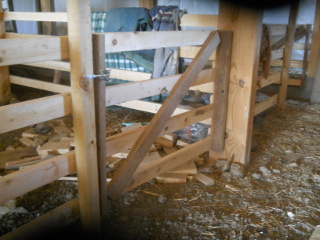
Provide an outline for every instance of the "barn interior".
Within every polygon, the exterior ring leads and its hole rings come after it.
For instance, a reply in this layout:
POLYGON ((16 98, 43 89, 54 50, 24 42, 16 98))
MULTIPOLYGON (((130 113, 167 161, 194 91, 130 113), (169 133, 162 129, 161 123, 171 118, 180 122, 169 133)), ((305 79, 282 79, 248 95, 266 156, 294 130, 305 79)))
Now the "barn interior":
POLYGON ((3 0, 1 5, 0 34, 0 240, 58 238, 127 239, 320 239, 320 116, 320 0, 273 1, 260 5, 246 1, 218 0, 58 0, 3 0))

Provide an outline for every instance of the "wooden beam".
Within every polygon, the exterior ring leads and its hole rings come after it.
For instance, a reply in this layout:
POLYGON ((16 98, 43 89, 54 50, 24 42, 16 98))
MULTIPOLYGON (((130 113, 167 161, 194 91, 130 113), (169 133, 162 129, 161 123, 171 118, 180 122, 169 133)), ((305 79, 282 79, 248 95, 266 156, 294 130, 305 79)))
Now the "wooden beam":
POLYGON ((108 195, 113 199, 117 198, 128 186, 134 173, 151 146, 153 141, 157 138, 168 120, 186 93, 190 86, 192 81, 196 78, 208 60, 208 59, 220 42, 219 36, 217 32, 211 32, 204 43, 202 48, 198 55, 187 69, 181 76, 172 90, 169 96, 164 103, 143 133, 140 136, 132 148, 128 156, 119 169, 108 186, 108 195))
POLYGON ((148 181, 155 177, 172 169, 176 167, 209 150, 210 148, 211 140, 210 136, 206 138, 201 140, 188 146, 181 149, 158 160, 152 161, 151 163, 144 165, 137 169, 133 176, 129 185, 126 190, 127 191, 148 181))
POLYGON ((0 58, 0 66, 4 66, 9 65, 26 63, 43 61, 50 60, 59 60, 68 59, 69 57, 68 39, 65 37, 48 37, 44 38, 37 38, 15 39, 0 39, 0 58))
POLYGON ((227 109, 228 103, 228 99, 229 81, 231 64, 232 42, 232 32, 223 31, 219 31, 219 35, 221 40, 216 52, 216 75, 214 79, 214 87, 213 102, 214 106, 213 111, 211 129, 211 136, 212 140, 211 149, 212 151, 223 152, 225 144, 226 128, 227 109))
MULTIPOLYGON (((303 61, 297 60, 291 60, 289 64, 290 69, 291 67, 294 68, 302 68, 303 66, 303 61)), ((275 59, 277 60, 272 60, 271 62, 271 66, 276 66, 278 67, 283 66, 283 60, 275 59)))
MULTIPOLYGON (((187 112, 171 117, 167 123, 163 130, 159 135, 161 136, 183 128, 195 123, 208 119, 212 116, 212 112, 213 104, 211 104, 195 109, 191 110, 187 112)), ((138 138, 141 134, 141 132, 147 127, 143 125, 143 127, 136 129, 129 131, 131 132, 121 133, 113 136, 107 137, 106 142, 107 140, 106 146, 107 150, 107 156, 110 156, 119 152, 123 151, 132 147, 134 143, 138 138)))
POLYGON ((93 81, 86 78, 86 75, 93 75, 92 37, 91 30, 91 7, 90 0, 79 0, 77 1, 67 0, 68 26, 68 32, 70 53, 71 75, 71 81, 74 130, 75 138, 75 151, 77 163, 79 198, 81 221, 84 232, 95 234, 101 233, 100 211, 99 180, 98 175, 96 125, 95 115, 94 94, 94 88, 93 81))
POLYGON ((110 53, 115 52, 128 51, 132 51, 146 49, 152 49, 164 47, 177 47, 195 45, 201 46, 211 31, 205 30, 199 31, 169 31, 135 32, 125 32, 103 33, 93 33, 96 34, 104 34, 106 42, 106 52, 110 53), (170 38, 167 37, 170 36, 170 38), (149 40, 152 39, 152 41, 149 40))
MULTIPOLYGON (((180 47, 179 50, 179 56, 185 58, 195 58, 196 54, 199 52, 200 48, 201 47, 188 46, 186 47, 180 47)), ((215 52, 210 56, 209 60, 210 60, 214 61, 215 59, 215 52)))
POLYGON ((281 73, 282 72, 278 71, 276 72, 275 72, 269 75, 270 76, 266 79, 261 76, 258 77, 258 82, 259 82, 261 83, 257 85, 258 90, 259 89, 272 84, 275 83, 279 82, 280 80, 281 73))
POLYGON ((3 16, 4 18, 4 20, 13 20, 32 21, 37 21, 56 22, 66 22, 68 21, 67 16, 67 14, 63 12, 4 12, 3 16))
MULTIPOLYGON (((52 35, 52 22, 41 22, 41 33, 47 35, 52 35)), ((51 4, 51 0, 40 0, 40 8, 41 12, 52 12, 51 4)))
MULTIPOLYGON (((170 91, 181 75, 174 75, 170 76, 141 81, 137 82, 118 85, 112 86, 106 88, 106 106, 109 106, 129 101, 143 98, 160 94, 164 91, 170 91)), ((214 73, 216 72, 212 69, 207 69, 201 71, 199 75, 192 84, 192 86, 198 85, 199 83, 203 84, 213 80, 215 78, 214 73)))
POLYGON ((140 81, 150 79, 152 74, 143 72, 131 71, 127 70, 115 69, 110 69, 110 78, 132 81, 140 81))
POLYGON ((318 56, 320 52, 320 0, 318 0, 316 1, 315 12, 315 16, 313 26, 312 42, 311 45, 309 62, 308 69, 308 76, 312 77, 316 77, 315 76, 317 69, 317 64, 318 56))
POLYGON ((229 89, 227 119, 227 123, 226 127, 227 131, 225 143, 225 150, 222 152, 210 151, 210 164, 219 159, 232 159, 243 164, 248 164, 250 157, 252 129, 253 125, 254 103, 255 99, 258 73, 258 67, 262 27, 262 12, 232 5, 225 1, 220 1, 218 25, 219 30, 233 31, 233 40, 229 89))
POLYGON ((74 151, 70 152, 41 162, 29 167, 4 176, 0 179, 0 183, 1 191, 6 194, 0 194, 0 204, 3 204, 10 199, 14 199, 26 193, 51 182, 69 174, 76 172, 75 156, 74 151))
MULTIPOLYGON (((10 101, 11 97, 11 92, 9 76, 9 68, 6 66, 2 67, 0 67, 0 106, 7 104, 10 101)), ((1 20, 0 23, 0 39, 2 39, 6 37, 5 32, 5 25, 3 20, 1 20)), ((0 14, 3 14, 2 3, 2 1, 1 0, 0 7, 0 14)))
POLYGON ((33 100, 18 103, 4 106, 0 107, 0 113, 1 117, 0 122, 0 133, 3 133, 18 129, 38 123, 65 116, 71 114, 72 110, 71 105, 71 98, 70 94, 58 94, 60 95, 51 96, 33 100))
POLYGON ((184 14, 181 19, 180 27, 181 26, 200 27, 213 27, 211 28, 217 27, 218 19, 218 15, 199 14, 184 14))
MULTIPOLYGON (((97 77, 94 81, 95 102, 96 116, 96 123, 97 145, 98 171, 99 175, 100 206, 101 216, 103 218, 107 218, 107 188, 106 179, 107 175, 106 168, 106 104, 105 100, 106 92, 106 81, 97 77)), ((93 60, 94 74, 100 75, 105 68, 105 56, 104 35, 93 35, 92 44, 93 42, 93 60)))
POLYGON ((318 60, 317 65, 315 77, 314 79, 312 91, 310 99, 310 103, 314 104, 316 103, 320 103, 320 53, 318 56, 318 60))
POLYGON ((299 8, 299 1, 295 2, 293 2, 290 7, 289 23, 288 24, 286 36, 286 43, 284 51, 283 63, 280 81, 281 82, 280 91, 279 89, 278 108, 278 114, 281 115, 283 114, 287 93, 288 81, 290 69, 290 64, 292 53, 293 42, 295 33, 295 27, 297 19, 299 8))
POLYGON ((278 100, 278 96, 280 95, 276 94, 263 101, 256 104, 255 107, 254 114, 257 115, 271 107, 277 104, 278 100))
POLYGON ((305 44, 303 60, 302 66, 301 83, 300 88, 304 88, 306 83, 307 73, 308 64, 309 52, 309 46, 311 30, 311 24, 308 24, 306 27, 306 33, 305 44))
POLYGON ((69 62, 57 61, 41 61, 43 62, 29 63, 25 63, 24 65, 37 67, 42 68, 54 69, 55 70, 65 71, 69 72, 70 70, 70 64, 69 62))
POLYGON ((23 86, 30 87, 34 88, 48 91, 56 93, 70 93, 71 91, 71 87, 69 86, 58 84, 48 82, 44 82, 44 81, 27 78, 11 75, 10 76, 10 82, 13 84, 15 84, 23 86))
POLYGON ((24 239, 39 239, 40 237, 47 238, 50 232, 58 231, 62 228, 76 222, 79 218, 79 204, 78 199, 74 199, 54 209, 27 223, 7 234, 1 237, 0 238, 2 240, 22 239, 22 235, 24 239))
MULTIPOLYGON (((305 29, 304 25, 301 25, 294 30, 294 36, 293 41, 297 41, 301 39, 301 38, 305 36, 306 32, 306 27, 305 29)), ((279 49, 281 47, 286 44, 286 40, 287 38, 286 36, 282 38, 271 46, 273 51, 274 50, 279 49)))

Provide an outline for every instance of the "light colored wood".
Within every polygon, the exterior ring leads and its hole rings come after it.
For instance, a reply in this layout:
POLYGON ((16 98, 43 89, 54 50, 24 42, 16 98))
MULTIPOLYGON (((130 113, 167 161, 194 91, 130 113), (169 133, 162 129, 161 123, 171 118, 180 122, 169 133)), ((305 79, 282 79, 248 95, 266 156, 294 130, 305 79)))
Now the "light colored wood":
MULTIPOLYGON (((41 22, 41 33, 44 34, 48 35, 52 35, 52 23, 50 22, 41 22)), ((40 0, 40 8, 41 12, 52 12, 51 4, 51 0, 40 0)))
POLYGON ((266 79, 260 76, 258 78, 259 83, 260 81, 260 86, 257 86, 257 88, 262 88, 271 84, 276 83, 280 81, 281 72, 279 71, 276 72, 271 74, 270 74, 268 78, 266 79))
POLYGON ((233 158, 234 162, 239 162, 245 164, 249 163, 251 147, 251 141, 254 110, 254 102, 256 94, 256 90, 258 73, 258 67, 262 27, 262 12, 232 5, 225 1, 221 1, 219 8, 218 30, 224 30, 233 31, 233 41, 229 89, 227 119, 227 137, 225 141, 225 150, 222 152, 210 151, 210 162, 220 159, 229 159, 233 158))
POLYGON ((69 152, 69 153, 52 158, 24 169, 7 175, 0 178, 0 184, 1 190, 7 194, 0 194, 0 204, 3 204, 10 199, 14 199, 28 192, 51 182, 59 178, 75 172, 76 170, 76 165, 74 151, 69 152))
POLYGON ((318 56, 320 52, 320 0, 318 0, 316 1, 315 12, 315 16, 313 26, 312 41, 311 45, 309 61, 308 70, 308 76, 311 77, 315 77, 316 72, 318 64, 317 66, 317 64, 318 56))
POLYGON ((190 86, 192 81, 196 78, 208 60, 208 59, 221 41, 217 32, 210 33, 198 55, 187 69, 181 76, 175 85, 164 103, 145 130, 141 134, 132 148, 128 156, 114 176, 108 187, 108 196, 114 199, 120 196, 130 183, 133 173, 135 172, 141 161, 151 147, 152 143, 159 135, 177 106, 178 106, 180 102, 186 93, 190 86))
MULTIPOLYGON (((201 47, 190 46, 186 46, 188 47, 180 47, 179 50, 179 56, 185 58, 195 58, 196 54, 199 52, 200 48, 201 47)), ((210 56, 209 60, 215 60, 215 52, 210 56)))
POLYGON ((209 150, 211 142, 211 137, 206 138, 181 149, 158 160, 154 161, 149 164, 145 165, 137 170, 132 177, 132 181, 126 190, 127 191, 153 178, 158 175, 166 172, 178 166, 203 153, 209 150))
POLYGON ((52 119, 62 117, 71 114, 72 110, 71 105, 71 99, 70 94, 58 94, 60 95, 51 96, 42 98, 9 105, 1 107, 0 110, 1 119, 0 120, 0 133, 4 133, 10 131, 52 119))
POLYGON ((59 70, 55 70, 54 73, 53 83, 55 84, 59 84, 61 80, 61 76, 62 72, 59 70))
POLYGON ((32 239, 36 239, 38 235, 45 234, 46 237, 50 231, 59 231, 61 227, 67 226, 71 224, 76 222, 79 218, 79 204, 78 199, 74 199, 56 208, 24 225, 5 235, 0 238, 2 240, 32 239))
POLYGON ((221 152, 224 150, 226 131, 227 108, 228 106, 228 97, 229 83, 231 63, 232 45, 232 39, 233 37, 232 32, 223 31, 219 31, 219 35, 221 40, 220 44, 216 52, 216 77, 214 78, 214 82, 213 105, 214 103, 213 111, 211 129, 211 133, 212 141, 211 150, 221 152))
MULTIPOLYGON (((2 67, 0 67, 0 106, 3 105, 7 104, 10 100, 11 96, 11 91, 9 75, 9 68, 6 66, 2 67)), ((5 25, 3 20, 1 20, 0 23, 0 39, 2 39, 6 37, 5 31, 5 25)), ((2 3, 2 1, 1 0, 0 7, 0 14, 3 14, 2 3)))
POLYGON ((280 95, 276 94, 263 101, 258 103, 255 105, 255 109, 254 114, 257 115, 271 107, 277 104, 278 100, 278 96, 280 95))
POLYGON ((70 64, 69 62, 57 61, 41 61, 43 62, 30 63, 26 63, 23 65, 38 67, 42 68, 55 69, 53 70, 68 71, 69 73, 70 69, 70 64))
MULTIPOLYGON (((171 91, 174 85, 177 81, 181 75, 176 75, 158 78, 131 83, 124 84, 112 86, 106 88, 106 106, 109 106, 137 99, 141 99, 143 98, 160 94, 164 91, 171 91)), ((193 86, 199 83, 203 83, 205 82, 214 80, 214 75, 215 71, 210 69, 206 70, 202 70, 198 77, 194 81, 192 84, 193 86)))
MULTIPOLYGON (((294 28, 294 35, 293 40, 296 41, 300 40, 303 36, 304 37, 306 33, 306 29, 304 25, 301 25, 296 28, 294 28)), ((272 44, 272 50, 278 49, 287 43, 286 42, 287 37, 285 36, 276 42, 272 44)), ((288 28, 290 25, 289 23, 288 28)))
MULTIPOLYGON (((213 105, 211 104, 200 108, 192 110, 188 112, 177 115, 171 118, 167 123, 164 129, 160 134, 161 135, 167 134, 180 129, 188 126, 194 123, 210 118, 212 115, 212 111, 213 105)), ((107 141, 106 146, 108 150, 107 152, 107 156, 110 156, 116 153, 123 151, 132 147, 134 143, 138 138, 143 130, 147 127, 145 126, 126 133, 122 133, 109 137, 105 140, 107 141)))
MULTIPOLYGON (((94 81, 95 108, 96 110, 96 124, 97 146, 98 168, 99 180, 100 204, 101 218, 107 218, 107 185, 105 180, 107 176, 106 167, 106 106, 105 100, 106 92, 105 94, 106 85, 106 81, 99 78, 95 78, 94 81)), ((105 68, 105 56, 104 35, 94 35, 92 40, 93 46, 93 62, 94 74, 99 75, 105 68)))
POLYGON ((306 83, 307 73, 308 64, 309 50, 309 46, 311 30, 311 24, 308 24, 306 27, 306 33, 305 44, 303 60, 302 67, 301 80, 301 84, 300 88, 304 88, 306 83))
POLYGON ((180 26, 200 27, 213 27, 211 28, 217 27, 218 19, 218 15, 197 14, 184 14, 181 19, 180 22, 181 20, 180 26))
POLYGON ((106 46, 106 52, 111 52, 132 51, 146 49, 153 49, 163 47, 176 47, 198 45, 202 45, 210 33, 212 31, 204 30, 199 31, 166 31, 132 32, 125 32, 103 33, 98 34, 105 34, 106 46), (170 38, 167 37, 170 36, 170 38), (149 40, 152 39, 152 41, 149 40))
POLYGON ((139 81, 146 80, 151 78, 151 74, 150 73, 146 73, 142 72, 132 71, 117 69, 112 69, 111 67, 110 72, 110 78, 120 79, 122 80, 135 81, 139 81))
POLYGON ((68 21, 67 16, 67 14, 63 12, 4 12, 3 16, 5 20, 14 20, 33 21, 37 21, 56 22, 66 22, 68 21))
POLYGON ((310 99, 310 103, 314 104, 315 103, 320 103, 320 55, 319 53, 318 58, 317 67, 315 77, 314 79, 312 91, 310 99))
POLYGON ((25 157, 27 157, 36 156, 37 154, 36 150, 32 147, 25 147, 25 148, 10 150, 0 152, 0 170, 2 170, 8 162, 16 161, 25 157))
POLYGON ((150 9, 156 6, 157 6, 157 0, 139 0, 139 7, 142 7, 150 9))
POLYGON ((73 115, 73 120, 75 139, 75 151, 77 163, 79 200, 81 220, 83 230, 96 234, 101 233, 100 210, 100 201, 97 152, 97 146, 94 91, 94 85, 92 80, 88 80, 85 76, 93 74, 92 38, 91 29, 91 7, 90 0, 79 0, 77 1, 67 0, 68 26, 68 33, 70 53, 71 75, 71 80, 73 115))
MULTIPOLYGON (((291 67, 296 68, 302 68, 303 66, 303 61, 295 60, 291 60, 289 64, 290 69, 291 67)), ((278 67, 283 66, 283 60, 276 59, 271 61, 271 66, 276 66, 278 67)))
POLYGON ((37 38, 15 39, 4 39, 0 40, 0 58, 0 66, 4 66, 9 65, 26 63, 42 61, 51 60, 59 60, 68 59, 69 55, 68 43, 68 39, 65 37, 48 37, 44 38, 37 38))
POLYGON ((48 82, 44 82, 44 81, 27 78, 11 75, 10 76, 10 82, 13 84, 40 89, 52 92, 59 93, 70 93, 71 91, 71 87, 69 86, 52 83, 48 82))
POLYGON ((214 180, 211 178, 201 173, 197 173, 194 177, 200 182, 205 185, 208 186, 213 186, 214 184, 214 180))
POLYGON ((284 52, 283 63, 280 81, 281 83, 279 91, 278 106, 278 114, 281 115, 283 114, 285 103, 287 96, 288 81, 290 69, 290 63, 292 54, 292 50, 293 42, 295 34, 295 29, 299 8, 299 2, 293 2, 290 7, 289 23, 287 29, 286 36, 286 40, 284 52))
POLYGON ((309 240, 319 240, 320 238, 320 225, 317 225, 314 230, 314 231, 310 237, 309 240))

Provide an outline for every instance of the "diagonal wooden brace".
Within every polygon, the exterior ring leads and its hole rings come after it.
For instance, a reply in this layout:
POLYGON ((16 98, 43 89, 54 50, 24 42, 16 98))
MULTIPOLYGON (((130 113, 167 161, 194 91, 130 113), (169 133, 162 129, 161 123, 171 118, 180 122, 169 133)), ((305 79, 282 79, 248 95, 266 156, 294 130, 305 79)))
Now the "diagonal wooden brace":
POLYGON ((143 132, 135 143, 125 161, 124 161, 108 186, 107 194, 111 199, 115 199, 121 195, 129 187, 133 175, 150 148, 153 142, 159 135, 165 126, 165 125, 176 108, 180 103, 187 92, 192 82, 196 78, 207 62, 209 58, 220 43, 220 38, 217 30, 210 33, 199 52, 191 64, 181 76, 171 91, 170 94, 148 126, 143 132))

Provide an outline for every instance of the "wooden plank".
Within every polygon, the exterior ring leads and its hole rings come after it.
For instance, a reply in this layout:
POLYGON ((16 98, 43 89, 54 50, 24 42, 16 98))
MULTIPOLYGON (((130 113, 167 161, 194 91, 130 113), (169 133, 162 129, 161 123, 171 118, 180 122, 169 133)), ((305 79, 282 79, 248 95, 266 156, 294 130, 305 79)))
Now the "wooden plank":
POLYGON ((286 41, 286 45, 284 51, 283 63, 280 81, 281 85, 279 90, 278 107, 278 114, 281 115, 283 114, 286 99, 287 95, 288 81, 290 69, 290 63, 292 54, 292 50, 293 42, 295 34, 295 27, 297 19, 299 8, 299 2, 293 2, 290 7, 289 23, 287 28, 286 41))
POLYGON ((316 77, 315 76, 317 69, 317 64, 318 56, 320 52, 320 0, 318 0, 316 1, 315 12, 315 16, 313 26, 312 42, 311 45, 309 61, 308 72, 308 76, 312 77, 316 77))
POLYGON ((110 72, 110 78, 132 81, 139 81, 146 80, 151 78, 151 74, 149 73, 140 72, 134 71, 125 70, 117 69, 112 69, 111 67, 110 72))
MULTIPOLYGON (((141 99, 143 98, 160 94, 164 91, 170 91, 181 75, 176 75, 158 78, 131 83, 124 84, 112 86, 106 88, 106 106, 109 106, 137 99, 141 99)), ((202 70, 199 75, 194 81, 193 86, 199 83, 203 83, 205 82, 214 80, 214 75, 215 71, 211 69, 202 70)))
POLYGON ((198 55, 187 69, 182 75, 177 82, 164 103, 150 123, 140 136, 133 146, 127 158, 126 158, 108 186, 108 195, 113 199, 117 198, 127 187, 131 180, 132 174, 135 172, 141 161, 151 147, 152 143, 159 135, 172 114, 186 93, 190 86, 192 81, 196 78, 208 60, 208 59, 220 42, 219 36, 217 32, 210 33, 198 55))
MULTIPOLYGON (((188 47, 180 47, 179 50, 179 56, 185 58, 195 58, 196 54, 199 52, 200 48, 201 47, 190 46, 186 46, 188 47)), ((213 60, 215 60, 215 52, 210 56, 209 60, 215 61, 213 60)))
POLYGON ((76 168, 75 155, 73 150, 71 152, 49 159, 19 171, 3 176, 0 180, 0 187, 2 192, 7 194, 0 194, 0 204, 4 204, 7 200, 14 199, 22 195, 37 188, 49 183, 59 178, 75 172, 76 168))
POLYGON ((206 138, 201 140, 188 146, 181 149, 158 160, 154 161, 139 168, 137 170, 131 178, 132 180, 130 184, 125 191, 127 191, 137 186, 141 185, 141 184, 150 180, 156 176, 166 172, 176 167, 177 167, 193 158, 209 150, 211 143, 211 137, 206 138))
POLYGON ((70 53, 71 75, 71 81, 74 131, 75 137, 75 147, 77 164, 79 199, 81 222, 84 231, 98 234, 101 232, 100 211, 100 200, 98 171, 96 127, 94 97, 94 88, 93 81, 86 78, 87 75, 91 75, 93 71, 92 40, 91 27, 91 7, 90 0, 84 0, 72 1, 67 1, 68 25, 68 33, 70 53))
POLYGON ((276 94, 263 101, 258 103, 255 105, 255 109, 254 114, 257 115, 271 107, 277 104, 278 98, 278 94, 276 94))
POLYGON ((3 16, 4 20, 14 20, 33 21, 37 21, 56 22, 66 22, 68 21, 67 17, 67 13, 63 12, 4 12, 3 16))
POLYGON ((16 161, 23 158, 28 157, 36 156, 37 154, 36 150, 32 147, 26 147, 24 148, 9 150, 0 152, 0 170, 4 169, 4 168, 6 164, 11 162, 16 161))
MULTIPOLYGON (((301 38, 305 36, 306 32, 305 26, 301 25, 295 29, 294 34, 294 36, 293 41, 297 41, 301 39, 301 38)), ((271 46, 272 50, 278 49, 287 43, 286 42, 287 37, 285 36, 282 38, 271 46)), ((289 24, 288 27, 290 26, 289 24)))
MULTIPOLYGON (((170 118, 160 135, 163 135, 181 129, 190 125, 194 123, 200 122, 211 117, 212 113, 213 103, 196 109, 191 110, 185 113, 180 114, 170 118)), ((131 148, 141 134, 141 133, 147 126, 140 127, 142 128, 131 130, 130 132, 122 133, 113 136, 107 137, 106 142, 107 140, 106 146, 108 150, 107 152, 107 156, 110 156, 116 153, 121 152, 127 149, 131 148)))
POLYGON ((259 82, 261 83, 257 85, 257 88, 260 89, 264 87, 280 81, 281 72, 279 71, 277 72, 276 72, 272 74, 271 73, 267 79, 266 79, 260 76, 258 78, 258 82, 259 82))
MULTIPOLYGON (((303 61, 295 60, 291 60, 289 65, 290 69, 291 67, 294 68, 302 68, 303 66, 303 61)), ((276 59, 271 61, 271 66, 276 66, 278 67, 283 66, 283 60, 276 59)))
POLYGON ((59 231, 61 228, 69 225, 76 222, 79 218, 79 204, 78 199, 74 199, 44 214, 32 221, 27 223, 7 234, 1 237, 0 238, 1 240, 26 239, 39 239, 40 237, 47 238, 49 232, 59 231))
POLYGON ((35 88, 52 92, 59 93, 70 93, 71 91, 71 87, 69 86, 58 84, 48 82, 44 82, 44 81, 27 78, 11 75, 10 76, 10 82, 13 84, 15 84, 23 86, 35 88))
POLYGON ((0 40, 0 58, 0 66, 4 66, 9 65, 26 63, 43 61, 48 60, 59 60, 68 59, 69 55, 68 40, 66 37, 47 37, 45 38, 38 38, 16 39, 4 39, 0 40))
POLYGON ((213 27, 211 28, 217 27, 218 19, 218 15, 199 14, 184 14, 181 19, 180 26, 200 27, 213 27))
MULTIPOLYGON (((47 22, 47 21, 45 22, 41 22, 41 33, 47 35, 52 35, 52 22, 47 22)), ((40 0, 40 8, 41 12, 52 12, 51 4, 51 0, 40 0)))
POLYGON ((319 53, 318 58, 317 68, 313 84, 312 93, 311 92, 310 102, 314 104, 315 103, 320 103, 320 55, 319 53))
POLYGON ((232 42, 233 37, 232 32, 224 31, 219 31, 219 35, 221 40, 216 52, 216 75, 214 81, 213 103, 214 105, 212 118, 211 131, 212 141, 211 150, 221 152, 224 150, 226 130, 226 123, 227 113, 228 99, 229 81, 231 64, 232 42))
POLYGON ((232 159, 243 164, 248 164, 250 159, 251 145, 252 126, 254 111, 254 104, 257 84, 259 55, 262 29, 262 12, 241 7, 230 4, 222 0, 219 4, 219 9, 218 30, 224 30, 233 31, 233 41, 229 89, 227 118, 225 148, 224 152, 210 151, 209 161, 212 163, 218 159, 232 159))
MULTIPOLYGON (((11 97, 11 91, 9 75, 9 68, 6 66, 2 67, 0 67, 0 106, 7 104, 10 101, 11 97)), ((5 32, 6 31, 4 22, 2 19, 0 22, 0 39, 2 39, 6 37, 5 32)), ((2 2, 1 0, 0 7, 0 14, 3 14, 2 2)))
POLYGON ((146 49, 152 49, 164 47, 176 47, 197 45, 199 46, 203 44, 206 38, 207 38, 211 31, 205 30, 199 31, 169 31, 135 32, 125 32, 103 33, 93 33, 96 34, 105 34, 106 45, 105 45, 107 53, 126 51, 132 51, 146 49), (152 41, 149 40, 152 39, 152 41))
MULTIPOLYGON (((105 98, 106 94, 106 81, 99 78, 95 78, 94 81, 95 108, 96 110, 96 124, 97 146, 98 170, 99 177, 100 205, 101 217, 106 219, 107 215, 107 188, 106 179, 107 175, 106 168, 106 106, 105 98)), ((105 56, 104 35, 94 35, 92 40, 93 46, 93 60, 94 74, 100 74, 105 68, 105 56)))
POLYGON ((311 30, 311 24, 308 24, 306 27, 306 35, 305 44, 303 60, 302 66, 301 81, 301 86, 299 87, 304 88, 305 86, 307 75, 308 61, 309 53, 309 46, 311 30))
POLYGON ((37 67, 44 68, 52 69, 56 70, 65 71, 70 71, 70 64, 69 62, 57 61, 41 61, 43 62, 29 63, 25 63, 24 65, 37 67))
POLYGON ((142 7, 150 9, 156 6, 157 6, 157 0, 139 0, 139 7, 142 7))
POLYGON ((71 99, 70 94, 58 94, 60 95, 51 96, 33 100, 22 102, 1 107, 0 110, 1 119, 0 120, 0 133, 3 133, 28 126, 38 123, 65 116, 71 114, 72 110, 71 105, 71 99))

